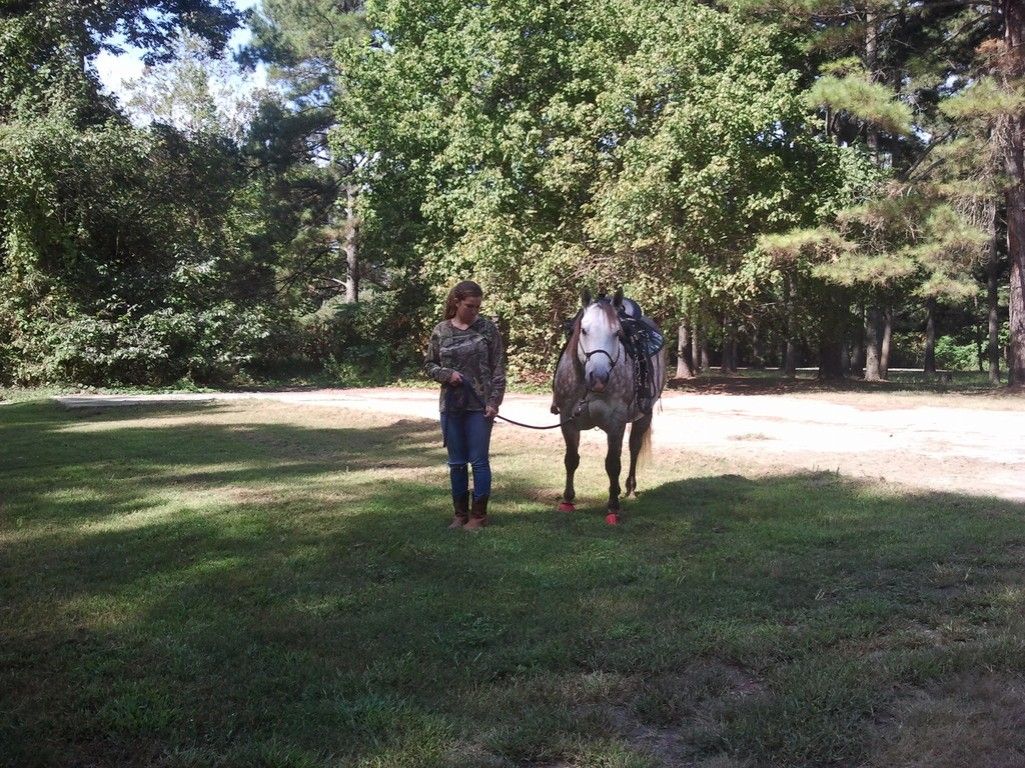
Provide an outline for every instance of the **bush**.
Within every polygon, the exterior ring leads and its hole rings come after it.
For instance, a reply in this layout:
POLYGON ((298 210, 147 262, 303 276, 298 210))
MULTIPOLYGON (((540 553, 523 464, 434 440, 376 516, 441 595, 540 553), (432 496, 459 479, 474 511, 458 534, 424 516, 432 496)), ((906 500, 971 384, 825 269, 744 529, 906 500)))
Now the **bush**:
MULTIPOLYGON (((953 336, 945 335, 937 337, 935 349, 935 363, 937 368, 958 371, 967 371, 978 370, 978 351, 975 342, 961 343, 953 336)), ((924 336, 919 332, 902 332, 893 334, 891 345, 890 368, 924 368, 924 336)))
POLYGON ((397 375, 420 369, 425 324, 403 308, 402 302, 410 300, 405 291, 386 291, 358 304, 347 304, 339 297, 326 301, 318 311, 304 317, 300 322, 303 331, 305 357, 319 364, 342 385, 382 384, 397 375))
POLYGON ((240 308, 229 301, 208 309, 189 313, 166 308, 140 315, 111 307, 99 316, 78 316, 47 324, 42 334, 24 345, 27 353, 17 378, 26 382, 73 382, 83 384, 165 385, 185 380, 197 384, 218 384, 230 381, 256 360, 275 354, 274 341, 281 333, 280 324, 264 308, 240 308))
POLYGON ((937 339, 935 349, 935 359, 937 368, 959 371, 979 370, 979 358, 977 346, 973 343, 959 344, 950 336, 942 336, 937 339))

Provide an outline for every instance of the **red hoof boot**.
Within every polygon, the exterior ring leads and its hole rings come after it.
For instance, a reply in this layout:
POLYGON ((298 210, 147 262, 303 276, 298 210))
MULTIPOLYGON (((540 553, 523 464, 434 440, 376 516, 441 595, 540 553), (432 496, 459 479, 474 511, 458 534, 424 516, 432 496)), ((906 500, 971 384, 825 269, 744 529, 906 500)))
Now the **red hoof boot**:
POLYGON ((620 515, 615 512, 609 512, 605 518, 605 522, 609 525, 618 525, 620 521, 620 515))
POLYGON ((571 502, 563 501, 558 504, 557 510, 561 512, 571 512, 575 511, 575 505, 571 502))

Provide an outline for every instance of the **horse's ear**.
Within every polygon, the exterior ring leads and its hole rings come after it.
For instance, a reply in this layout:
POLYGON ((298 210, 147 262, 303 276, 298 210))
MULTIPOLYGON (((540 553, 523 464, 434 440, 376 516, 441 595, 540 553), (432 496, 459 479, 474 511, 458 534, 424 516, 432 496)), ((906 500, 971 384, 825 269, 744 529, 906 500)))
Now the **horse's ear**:
POLYGON ((586 288, 581 291, 581 300, 582 306, 586 307, 592 303, 592 297, 591 293, 589 289, 586 288))
POLYGON ((623 289, 620 287, 615 291, 612 302, 614 306, 618 308, 622 306, 624 295, 623 289))

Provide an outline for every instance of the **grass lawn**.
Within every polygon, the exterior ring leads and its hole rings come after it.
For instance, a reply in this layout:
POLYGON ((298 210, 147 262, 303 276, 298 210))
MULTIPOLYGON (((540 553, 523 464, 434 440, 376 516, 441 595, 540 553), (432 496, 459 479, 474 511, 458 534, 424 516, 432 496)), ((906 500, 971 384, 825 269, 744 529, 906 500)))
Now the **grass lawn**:
POLYGON ((604 475, 597 446, 584 446, 577 514, 553 511, 563 480, 558 436, 505 429, 495 432, 493 526, 478 535, 448 530, 447 472, 437 428, 432 422, 268 403, 67 411, 41 400, 0 405, 0 766, 408 766, 590 768, 837 766, 951 768, 1025 765, 1025 507, 995 500, 923 493, 848 481, 829 473, 759 477, 743 467, 681 453, 660 455, 640 473, 641 497, 626 501, 621 527, 603 524, 604 475))

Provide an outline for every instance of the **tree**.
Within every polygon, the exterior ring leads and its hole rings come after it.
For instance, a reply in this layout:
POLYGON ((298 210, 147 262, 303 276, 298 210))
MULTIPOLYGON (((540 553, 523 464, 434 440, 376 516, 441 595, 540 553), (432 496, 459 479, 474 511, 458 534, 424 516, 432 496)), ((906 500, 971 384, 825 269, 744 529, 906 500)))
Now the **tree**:
POLYGON ((146 57, 153 65, 173 57, 175 34, 185 29, 221 48, 239 16, 215 4, 196 2, 63 3, 54 2, 8 4, 0 14, 5 34, 0 37, 5 66, 0 75, 4 121, 0 131, 0 288, 0 337, 4 377, 25 381, 135 382, 164 383, 186 377, 202 381, 225 379, 256 360, 278 327, 273 306, 267 306, 271 275, 249 246, 259 236, 259 223, 241 212, 252 193, 243 159, 233 141, 210 129, 189 136, 168 127, 134 129, 109 99, 101 96, 89 62, 117 29, 132 43, 148 46, 146 57))
POLYGON ((102 50, 121 52, 114 35, 120 36, 129 44, 143 49, 146 64, 167 61, 174 57, 174 43, 180 30, 187 30, 209 42, 215 52, 223 50, 229 36, 242 19, 240 13, 210 0, 129 0, 115 3, 71 2, 64 0, 43 0, 36 2, 17 0, 0 7, 0 20, 4 34, 0 36, 0 58, 4 63, 0 76, 0 117, 38 113, 56 96, 87 95, 94 106, 89 116, 102 120, 112 106, 97 97, 96 77, 90 66, 91 60, 102 50))
POLYGON ((1008 354, 1008 368, 1009 384, 1019 387, 1025 386, 1025 119, 1019 93, 1025 72, 1025 7, 1016 0, 1002 0, 1003 37, 997 60, 997 70, 1000 86, 1008 102, 1001 121, 999 140, 1002 149, 1007 179, 1006 203, 1007 219, 1007 245, 1011 267, 1009 308, 1010 324, 1010 342, 1008 354))
POLYGON ((477 276, 489 292, 489 305, 510 321, 510 352, 527 368, 543 368, 558 343, 559 316, 569 313, 577 285, 587 283, 606 288, 623 282, 663 323, 680 318, 686 288, 725 303, 736 268, 760 231, 785 228, 806 219, 819 195, 806 196, 801 170, 815 165, 823 145, 795 139, 789 125, 804 119, 794 74, 782 67, 772 30, 747 28, 738 19, 698 3, 585 2, 568 9, 563 3, 518 0, 467 6, 412 0, 382 0, 368 4, 369 25, 377 31, 362 48, 345 52, 341 63, 347 87, 338 109, 351 118, 334 135, 338 152, 373 159, 364 171, 364 231, 382 248, 413 247, 433 285, 446 286, 458 277, 477 276))
POLYGON ((254 116, 256 96, 242 87, 243 72, 229 57, 215 57, 207 41, 189 32, 183 32, 173 45, 174 59, 146 66, 139 78, 126 82, 123 87, 127 111, 135 122, 144 125, 156 123, 172 127, 186 135, 196 137, 204 134, 225 136, 240 144, 244 141, 254 116))
POLYGON ((350 181, 361 158, 334 154, 328 143, 328 134, 339 118, 333 103, 342 87, 332 51, 365 33, 361 0, 318 0, 309 3, 292 0, 268 0, 253 18, 254 42, 243 55, 244 62, 266 61, 271 65, 271 77, 284 92, 279 105, 264 116, 273 119, 263 131, 289 140, 280 144, 288 151, 287 157, 295 185, 280 185, 279 192, 303 195, 310 186, 319 187, 324 193, 316 197, 321 207, 297 225, 291 271, 286 279, 294 283, 317 283, 326 298, 343 291, 344 303, 358 302, 360 278, 372 270, 361 267, 359 255, 359 218, 356 206, 360 186, 350 181))

